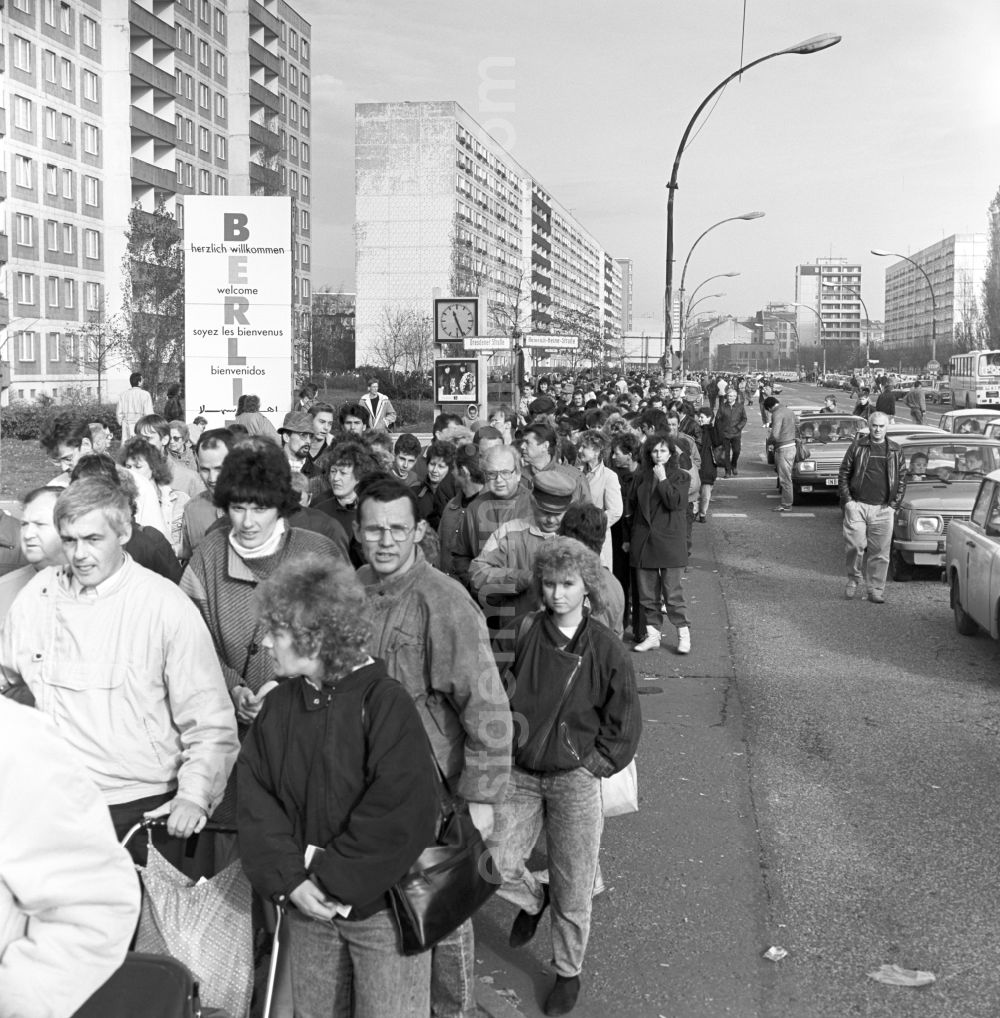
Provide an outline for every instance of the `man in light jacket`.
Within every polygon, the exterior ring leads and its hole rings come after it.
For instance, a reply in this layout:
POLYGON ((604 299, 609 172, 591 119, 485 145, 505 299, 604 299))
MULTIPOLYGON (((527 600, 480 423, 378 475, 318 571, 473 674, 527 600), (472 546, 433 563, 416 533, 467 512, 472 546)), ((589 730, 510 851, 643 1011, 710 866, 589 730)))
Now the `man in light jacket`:
POLYGON ((132 861, 116 839, 108 813, 95 784, 79 764, 79 760, 49 720, 33 709, 0 697, 0 849, 0 1018, 64 1018, 78 1010, 123 962, 138 919, 140 892, 132 861))
MULTIPOLYGON (((202 829, 220 800, 239 748, 234 714, 210 635, 194 605, 174 583, 140 566, 123 550, 132 533, 129 499, 121 489, 98 477, 76 481, 57 499, 54 516, 69 566, 42 569, 18 595, 0 629, 0 686, 23 686, 19 698, 30 699, 53 720, 101 790, 119 838, 147 812, 168 816, 161 852, 178 863, 184 847, 181 840, 202 829)), ((129 849, 144 862, 145 839, 133 839, 129 849)))
POLYGON ((129 382, 130 388, 122 393, 118 398, 116 410, 116 417, 122 430, 121 437, 123 442, 134 434, 135 425, 143 417, 154 413, 152 399, 149 393, 141 387, 142 381, 142 374, 134 371, 130 376, 129 382))
POLYGON ((763 401, 762 408, 769 416, 772 441, 781 494, 781 501, 774 511, 779 512, 787 512, 792 509, 793 501, 792 473, 795 456, 796 422, 794 412, 781 406, 778 397, 770 396, 763 401))
POLYGON ((359 405, 368 417, 367 423, 368 429, 383 431, 389 430, 396 420, 397 415, 388 397, 379 393, 379 380, 373 377, 368 379, 368 391, 359 399, 359 405))

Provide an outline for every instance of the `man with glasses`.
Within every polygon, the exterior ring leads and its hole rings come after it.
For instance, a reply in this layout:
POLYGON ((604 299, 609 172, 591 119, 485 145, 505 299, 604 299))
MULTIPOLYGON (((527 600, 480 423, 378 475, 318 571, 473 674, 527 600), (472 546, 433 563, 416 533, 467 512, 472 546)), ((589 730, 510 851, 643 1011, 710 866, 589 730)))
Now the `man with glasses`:
POLYGON ((59 415, 41 437, 41 443, 49 457, 49 462, 61 472, 46 484, 51 487, 65 487, 69 485, 71 471, 82 456, 93 452, 91 433, 89 425, 66 415, 59 415))
POLYGON ((888 415, 877 411, 869 417, 870 433, 859 433, 849 447, 839 470, 839 494, 841 507, 844 514, 843 529, 846 546, 847 580, 844 597, 853 599, 863 578, 862 568, 865 563, 865 579, 869 600, 876 604, 884 603, 886 582, 895 512, 902 498, 904 483, 903 455, 899 446, 887 438, 888 415))
MULTIPOLYGON (((493 659, 484 618, 461 585, 429 564, 418 547, 428 526, 418 519, 415 492, 396 478, 377 476, 360 484, 355 535, 364 546, 367 564, 357 572, 369 598, 371 625, 370 652, 385 661, 389 672, 413 697, 449 793, 468 802, 471 818, 485 838, 493 828, 493 805, 502 800, 507 783, 512 736, 510 708, 493 659)), ((473 930, 470 919, 432 949, 432 1015, 469 1017, 476 1016, 473 930)))

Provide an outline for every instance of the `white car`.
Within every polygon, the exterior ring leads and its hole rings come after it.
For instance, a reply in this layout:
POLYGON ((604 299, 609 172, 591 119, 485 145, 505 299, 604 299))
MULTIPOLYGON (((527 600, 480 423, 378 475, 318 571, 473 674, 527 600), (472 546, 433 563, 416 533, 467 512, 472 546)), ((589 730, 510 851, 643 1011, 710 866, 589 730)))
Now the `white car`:
POLYGON ((945 567, 956 628, 961 635, 973 636, 981 629, 995 639, 1000 639, 1000 471, 994 471, 983 479, 969 521, 953 521, 947 532, 945 567))
POLYGON ((963 433, 982 434, 987 424, 993 421, 1000 420, 1000 411, 984 409, 969 408, 951 410, 942 414, 940 419, 939 426, 946 431, 957 433, 963 433))

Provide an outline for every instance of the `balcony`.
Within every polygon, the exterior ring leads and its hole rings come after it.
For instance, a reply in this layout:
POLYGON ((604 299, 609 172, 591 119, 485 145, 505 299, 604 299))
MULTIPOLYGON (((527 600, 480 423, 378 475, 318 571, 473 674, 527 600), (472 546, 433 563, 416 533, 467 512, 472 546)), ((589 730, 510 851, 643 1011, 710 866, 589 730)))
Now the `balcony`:
POLYGON ((250 81, 250 92, 251 100, 256 103, 263 106, 268 110, 275 115, 280 115, 280 101, 278 96, 265 87, 256 82, 250 81))
POLYGON ((3 265, 7 263, 9 259, 9 239, 7 233, 0 233, 0 265, 3 265))
POLYGON ((279 172, 263 166, 251 160, 249 164, 251 182, 262 187, 268 194, 280 194, 284 193, 279 172))
POLYGON ((175 45, 175 28, 143 8, 133 0, 130 0, 129 9, 129 19, 135 35, 135 28, 172 49, 175 45))
POLYGON ((9 303, 7 297, 0 297, 0 327, 8 325, 10 321, 9 308, 9 303))
POLYGON ((133 179, 151 186, 159 190, 174 193, 176 189, 176 176, 175 171, 161 168, 139 159, 132 157, 131 162, 131 175, 133 179))
POLYGON ((278 18, 266 10, 258 0, 249 0, 249 12, 266 30, 276 37, 280 35, 280 26, 278 18))
POLYGON ((259 43, 251 39, 249 42, 249 54, 251 61, 262 65, 276 77, 280 75, 280 64, 279 57, 269 51, 259 43))
POLYGON ((176 88, 176 80, 172 74, 162 70, 135 54, 130 55, 130 72, 132 76, 153 87, 170 97, 174 96, 176 88))
POLYGON ((130 110, 130 125, 134 130, 171 146, 175 145, 176 135, 175 125, 131 105, 130 110))
POLYGON ((280 153, 280 137, 277 133, 251 120, 250 125, 250 134, 251 142, 262 147, 269 152, 280 153))

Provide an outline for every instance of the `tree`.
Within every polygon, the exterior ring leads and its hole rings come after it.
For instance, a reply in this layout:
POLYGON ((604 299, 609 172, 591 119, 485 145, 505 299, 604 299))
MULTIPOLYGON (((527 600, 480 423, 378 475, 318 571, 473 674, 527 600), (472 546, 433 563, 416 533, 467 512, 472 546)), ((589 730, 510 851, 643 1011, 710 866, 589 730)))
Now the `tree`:
POLYGON ((983 284, 982 303, 987 335, 983 340, 992 348, 1000 347, 1000 188, 989 206, 989 236, 988 260, 985 278, 983 284))
POLYGON ((74 356, 68 359, 80 364, 84 371, 93 371, 96 375, 98 403, 102 402, 102 381, 110 365, 120 357, 124 344, 125 337, 120 316, 109 316, 106 299, 101 301, 98 311, 89 312, 86 319, 77 331, 77 349, 74 356))
POLYGON ((337 291, 327 284, 314 294, 311 328, 312 360, 312 374, 322 376, 330 373, 352 370, 355 360, 355 305, 351 295, 344 294, 342 287, 337 291))
POLYGON ((606 336, 602 323, 600 309, 595 305, 583 305, 574 308, 559 306, 555 308, 550 331, 554 334, 577 336, 579 341, 576 350, 568 352, 571 370, 576 371, 583 367, 592 367, 603 371, 609 354, 614 348, 606 336))
POLYGON ((971 277, 967 271, 962 271, 957 281, 958 285, 959 319, 954 328, 955 353, 984 348, 987 340, 987 328, 982 316, 971 277))
POLYGON ((184 347, 184 257, 181 231, 161 200, 152 214, 145 212, 137 203, 130 211, 126 236, 127 245, 122 264, 121 352, 132 368, 142 374, 154 398, 164 383, 180 377, 184 347))
POLYGON ((386 306, 383 310, 378 336, 370 348, 375 361, 395 375, 410 372, 421 373, 429 368, 434 356, 431 315, 408 308, 396 309, 386 306))

